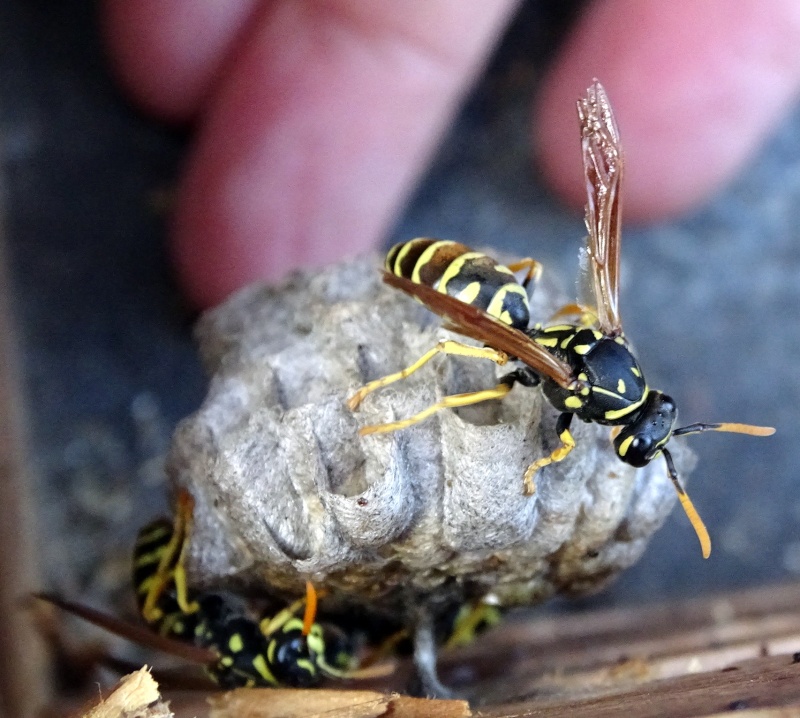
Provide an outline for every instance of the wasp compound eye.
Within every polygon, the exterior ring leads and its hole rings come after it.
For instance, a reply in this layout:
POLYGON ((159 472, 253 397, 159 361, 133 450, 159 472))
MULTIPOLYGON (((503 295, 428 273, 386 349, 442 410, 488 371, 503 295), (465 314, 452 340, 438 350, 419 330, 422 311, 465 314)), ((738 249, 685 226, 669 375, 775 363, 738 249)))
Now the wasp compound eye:
POLYGON ((647 465, 651 458, 652 448, 654 443, 651 437, 643 433, 636 433, 635 427, 627 427, 614 439, 614 446, 617 454, 621 460, 630 465, 638 468, 647 465))

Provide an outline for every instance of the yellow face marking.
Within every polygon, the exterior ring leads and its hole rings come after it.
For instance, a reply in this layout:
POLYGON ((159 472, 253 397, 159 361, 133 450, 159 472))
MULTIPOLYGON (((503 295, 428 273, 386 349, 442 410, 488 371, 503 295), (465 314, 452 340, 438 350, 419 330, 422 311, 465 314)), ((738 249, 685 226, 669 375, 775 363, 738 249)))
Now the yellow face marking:
POLYGON ((237 653, 241 651, 244 646, 243 641, 240 634, 236 633, 238 634, 234 634, 229 638, 228 645, 229 650, 233 653, 237 653))
POLYGON ((277 685, 278 682, 274 676, 270 671, 263 655, 259 654, 253 658, 252 663, 255 669, 262 678, 270 684, 277 685))
POLYGON ((296 661, 296 665, 306 671, 310 675, 316 675, 316 666, 310 661, 306 659, 299 659, 296 661))
MULTIPOLYGON (((420 273, 422 268, 430 261, 438 249, 447 245, 454 244, 454 242, 447 240, 441 240, 431 244, 420 256, 415 265, 411 275, 411 281, 418 284, 421 283, 420 273)), ((396 263, 396 267, 400 266, 398 256, 398 260, 396 263)))
POLYGON ((640 378, 641 374, 640 370, 636 367, 632 367, 631 369, 631 373, 635 376, 640 378))
POLYGON ((233 658, 229 656, 222 656, 220 660, 220 662, 223 666, 228 667, 232 666, 234 662, 233 658))
POLYGON ((625 340, 622 336, 618 336, 614 338, 614 340, 615 342, 621 345, 625 345, 625 340))
POLYGON ((489 315, 493 316, 507 324, 511 323, 511 318, 507 311, 503 311, 503 307, 505 299, 508 294, 518 294, 523 297, 527 304, 527 295, 524 289, 519 284, 513 283, 509 283, 498 289, 491 301, 486 310, 489 315))
POLYGON ((619 447, 617 452, 620 457, 624 457, 629 449, 634 439, 634 436, 629 436, 621 443, 619 447))
MULTIPOLYGON (((670 430, 670 433, 656 444, 656 447, 662 447, 669 442, 669 441, 672 437, 672 433, 670 430)), ((661 453, 660 450, 653 456, 657 456, 661 453)))
MULTIPOLYGON (((447 267, 440 278, 437 290, 442 293, 447 293, 447 285, 449 281, 457 276, 462 270, 465 263, 472 259, 485 256, 481 253, 477 252, 467 252, 453 259, 447 267)), ((423 261, 428 253, 428 249, 423 254, 415 267, 414 273, 418 276, 423 265, 423 261)), ((432 252, 425 261, 430 261, 433 256, 432 252)), ((435 247, 440 243, 435 243, 429 250, 435 247)), ((419 283, 419 279, 413 280, 419 283)))
POLYGON ((587 396, 589 395, 591 390, 590 389, 589 387, 583 387, 580 392, 581 395, 583 396, 587 396))
POLYGON ((577 345, 573 347, 573 351, 579 355, 583 355, 589 352, 592 346, 583 344, 584 345, 577 345))
POLYGON ((624 394, 626 390, 626 386, 624 381, 620 378, 618 381, 617 386, 617 390, 620 394, 624 394))
POLYGON ((592 332, 594 339, 599 341, 603 338, 603 334, 596 330, 592 330, 592 332))
POLYGON ((323 655, 325 650, 325 646, 324 641, 320 635, 315 634, 311 633, 307 638, 307 644, 310 651, 319 655, 323 655))
POLYGON ((499 264, 498 263, 495 267, 496 270, 502 272, 506 273, 513 276, 514 274, 511 269, 503 265, 499 264))
POLYGON ((562 341, 560 346, 562 349, 566 349, 574 338, 574 335, 570 335, 563 340, 562 341))
POLYGON ((567 408, 576 409, 580 408, 583 404, 582 400, 578 397, 574 396, 570 396, 565 399, 564 404, 567 408))
POLYGON ((584 372, 580 372, 578 376, 578 379, 583 382, 584 382, 588 381, 588 375, 584 372))
POLYGON ((554 337, 538 337, 533 340, 538 344, 547 347, 555 347, 558 343, 558 339, 554 337))

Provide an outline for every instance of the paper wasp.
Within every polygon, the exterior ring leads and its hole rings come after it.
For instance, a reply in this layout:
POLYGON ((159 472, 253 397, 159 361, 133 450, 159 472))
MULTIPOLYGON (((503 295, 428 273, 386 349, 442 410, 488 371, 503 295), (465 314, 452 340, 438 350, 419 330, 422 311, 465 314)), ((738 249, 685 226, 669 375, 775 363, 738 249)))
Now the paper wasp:
POLYGON ((732 432, 764 437, 775 432, 773 428, 734 423, 697 423, 674 429, 678 413, 673 399, 659 390, 650 389, 624 335, 618 305, 623 159, 616 122, 604 89, 596 80, 578 104, 583 162, 588 196, 585 217, 588 236, 583 258, 592 297, 586 306, 575 305, 569 313, 579 315, 576 322, 529 326, 527 285, 539 275, 540 265, 531 259, 506 267, 458 243, 422 238, 399 244, 388 253, 383 281, 415 298, 445 319, 443 327, 483 343, 479 348, 450 340, 441 342, 406 369, 366 384, 347 402, 353 411, 369 393, 411 375, 439 353, 488 359, 502 366, 510 360, 516 367, 492 389, 448 396, 412 417, 400 421, 361 428, 361 435, 394 431, 414 425, 442 409, 459 407, 506 396, 517 382, 527 387, 541 384, 545 396, 560 413, 555 427, 561 443, 551 454, 532 463, 523 474, 525 494, 535 493, 534 474, 548 464, 564 460, 576 444, 570 428, 574 416, 584 421, 612 426, 613 447, 620 460, 637 468, 662 455, 682 506, 699 538, 704 558, 710 555, 711 544, 708 533, 677 475, 667 444, 673 437, 710 431, 732 432), (512 273, 526 267, 529 273, 520 285, 512 273))
POLYGON ((306 586, 306 596, 275 614, 256 620, 233 598, 224 594, 191 590, 187 585, 184 558, 191 526, 193 503, 188 492, 180 492, 173 522, 162 519, 147 525, 139 533, 134 552, 133 576, 138 608, 149 629, 128 624, 87 607, 42 593, 39 597, 123 637, 204 665, 209 676, 223 688, 284 686, 305 687, 317 684, 325 677, 341 678, 355 675, 347 670, 351 659, 347 638, 335 627, 316 623, 317 594, 310 582, 306 586), (303 618, 296 615, 304 605, 303 618))

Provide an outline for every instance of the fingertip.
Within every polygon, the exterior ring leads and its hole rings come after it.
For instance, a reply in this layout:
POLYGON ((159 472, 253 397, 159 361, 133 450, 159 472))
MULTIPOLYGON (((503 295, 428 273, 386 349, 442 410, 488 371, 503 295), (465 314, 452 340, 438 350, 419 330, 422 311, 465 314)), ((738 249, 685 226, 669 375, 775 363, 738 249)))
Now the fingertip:
POLYGON ((327 3, 278 3, 253 33, 225 81, 220 84, 199 131, 181 187, 171 233, 172 249, 179 277, 190 299, 200 306, 211 306, 250 281, 275 281, 296 268, 321 266, 373 249, 388 230, 475 71, 512 8, 512 2, 466 5, 457 0, 435 4, 419 0, 400 6, 353 2, 327 3))
POLYGON ((100 25, 114 72, 125 89, 146 111, 170 121, 186 121, 195 115, 214 82, 233 45, 245 28, 258 0, 104 0, 100 7, 100 25))
POLYGON ((641 3, 636 0, 606 0, 592 4, 578 23, 544 81, 534 112, 533 142, 539 165, 555 192, 575 207, 585 203, 575 105, 595 76, 604 84, 614 108, 625 153, 624 204, 626 219, 655 220, 679 215, 703 202, 740 169, 795 99, 800 81, 800 57, 796 40, 800 26, 800 7, 791 0, 776 3, 767 14, 758 0, 744 0, 736 4, 715 0, 698 4, 691 0, 641 3))

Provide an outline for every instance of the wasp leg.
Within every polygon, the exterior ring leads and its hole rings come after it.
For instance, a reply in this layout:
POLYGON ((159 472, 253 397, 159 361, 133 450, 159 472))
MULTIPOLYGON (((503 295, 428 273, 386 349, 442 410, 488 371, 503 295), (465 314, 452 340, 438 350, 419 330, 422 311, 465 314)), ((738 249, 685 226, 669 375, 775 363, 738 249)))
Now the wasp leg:
POLYGON ((283 627, 290 619, 294 618, 296 614, 305 603, 306 610, 303 622, 303 635, 308 635, 316 616, 317 602, 318 595, 312 584, 306 581, 306 596, 297 600, 273 616, 262 619, 259 625, 262 634, 268 637, 283 627))
POLYGON ((440 682, 437 672, 437 647, 435 635, 434 621, 429 609, 423 604, 414 611, 413 622, 413 661, 416 674, 412 692, 423 696, 439 698, 453 698, 455 695, 453 691, 440 682))
POLYGON ((577 324, 583 327, 590 327, 597 324, 597 313, 596 309, 576 303, 571 303, 563 306, 556 311, 550 318, 551 322, 567 317, 578 316, 577 324))
POLYGON ((378 389, 389 385, 410 376, 438 354, 445 354, 487 359, 493 361, 499 365, 504 365, 509 357, 503 352, 487 347, 475 347, 462 344, 452 340, 447 340, 439 343, 410 366, 400 371, 369 383, 359 389, 347 402, 350 409, 355 410, 367 395, 378 389))
POLYGON ((560 415, 557 421, 556 430, 562 445, 558 447, 547 457, 541 458, 529 466, 525 472, 524 477, 524 493, 531 496, 535 491, 534 475, 540 469, 552 463, 562 461, 572 450, 575 446, 575 441, 569 429, 574 415, 566 411, 560 415))
POLYGON ((185 565, 185 553, 188 546, 194 503, 190 494, 186 491, 181 491, 178 497, 171 538, 164 550, 141 610, 143 618, 149 622, 157 621, 163 614, 156 604, 171 580, 175 584, 176 600, 184 613, 195 613, 200 607, 196 601, 189 602, 185 565))
POLYGON ((189 601, 188 594, 188 585, 185 566, 186 554, 189 543, 189 535, 192 517, 190 513, 186 520, 184 539, 181 545, 180 552, 174 570, 173 579, 175 584, 176 600, 180 608, 184 613, 189 614, 198 611, 200 607, 197 601, 189 601))
POLYGON ((449 649, 469 644, 474 641, 479 631, 497 625, 502 619, 499 609, 482 601, 478 601, 464 606, 465 610, 458 615, 454 623, 452 632, 444 644, 444 649, 449 649))
POLYGON ((426 419, 442 409, 462 407, 493 399, 499 399, 505 397, 511 389, 510 383, 502 382, 492 389, 447 396, 437 403, 425 409, 412 417, 394 422, 383 424, 363 427, 358 433, 362 436, 379 433, 387 433, 409 427, 426 419))
POLYGON ((531 258, 525 258, 515 263, 507 265, 508 269, 515 273, 527 268, 526 276, 520 284, 527 290, 528 286, 532 281, 534 285, 540 280, 542 272, 542 264, 531 258))
POLYGON ((360 668, 364 669, 369 668, 389 657, 394 653, 399 645, 404 641, 410 641, 411 635, 406 627, 395 632, 383 640, 360 664, 360 668))

